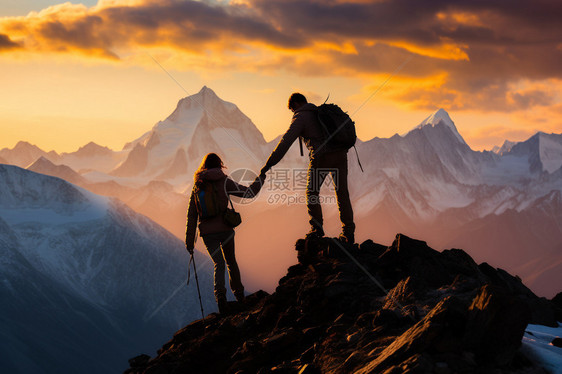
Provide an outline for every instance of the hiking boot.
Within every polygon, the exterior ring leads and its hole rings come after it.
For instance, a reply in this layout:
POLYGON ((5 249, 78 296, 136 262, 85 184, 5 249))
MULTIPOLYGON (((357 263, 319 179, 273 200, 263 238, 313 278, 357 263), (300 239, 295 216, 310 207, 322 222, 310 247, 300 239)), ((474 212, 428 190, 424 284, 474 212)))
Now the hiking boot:
POLYGON ((338 238, 341 241, 350 245, 353 245, 355 242, 353 233, 341 233, 338 238))
POLYGON ((240 293, 236 292, 238 293, 234 293, 235 299, 236 297, 237 302, 242 303, 244 302, 245 298, 245 296, 243 292, 240 293))
POLYGON ((226 298, 219 298, 221 299, 217 299, 218 308, 219 310, 219 314, 221 314, 222 315, 227 313, 228 306, 226 298))

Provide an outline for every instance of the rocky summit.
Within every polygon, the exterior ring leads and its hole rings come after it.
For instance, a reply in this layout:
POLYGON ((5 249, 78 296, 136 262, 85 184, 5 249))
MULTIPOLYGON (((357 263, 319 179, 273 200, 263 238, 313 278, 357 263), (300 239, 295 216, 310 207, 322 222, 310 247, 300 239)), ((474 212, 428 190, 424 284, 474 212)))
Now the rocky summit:
POLYGON ((398 233, 391 247, 386 247, 369 240, 354 246, 347 246, 332 238, 296 241, 298 264, 290 267, 273 294, 260 291, 248 296, 243 305, 232 303, 226 315, 212 314, 181 329, 158 352, 156 357, 141 355, 130 360, 131 367, 125 373, 348 373, 547 373, 518 350, 528 322, 556 326, 557 306, 552 302, 534 295, 518 278, 484 263, 478 265, 463 250, 454 249, 437 252, 425 243, 398 233))

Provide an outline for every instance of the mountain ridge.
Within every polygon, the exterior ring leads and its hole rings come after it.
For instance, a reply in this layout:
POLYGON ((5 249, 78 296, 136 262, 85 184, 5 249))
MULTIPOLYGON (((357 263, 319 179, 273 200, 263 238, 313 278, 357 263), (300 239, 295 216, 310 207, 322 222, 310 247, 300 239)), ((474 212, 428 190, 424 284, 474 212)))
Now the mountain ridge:
POLYGON ((78 149, 77 151, 69 153, 65 153, 61 154, 61 158, 71 154, 75 155, 77 157, 84 157, 101 156, 111 154, 109 153, 113 152, 109 147, 99 145, 92 141, 83 146, 78 149))
POLYGON ((56 165, 52 162, 43 156, 41 156, 33 163, 26 168, 28 170, 43 174, 44 174, 61 178, 71 183, 76 184, 82 184, 86 183, 86 179, 79 174, 71 168, 65 165, 56 165))
MULTIPOLYGON (((114 152, 118 152, 105 146, 101 146, 92 141, 79 148, 73 152, 64 152, 59 154, 55 151, 47 152, 32 144, 26 141, 20 141, 11 149, 6 147, 0 150, 0 156, 5 160, 9 160, 12 156, 4 157, 1 154, 9 154, 23 149, 36 151, 42 155, 45 154, 49 155, 48 159, 53 162, 57 161, 59 157, 63 158, 70 155, 79 156, 91 156, 91 153, 105 154, 109 151, 114 152)), ((235 104, 223 100, 211 89, 204 85, 203 87, 197 94, 185 97, 179 100, 177 105, 173 112, 164 120, 156 123, 153 128, 140 137, 133 141, 125 143, 121 150, 132 150, 135 144, 145 139, 157 128, 169 120, 179 116, 180 108, 184 102, 188 102, 192 107, 193 101, 195 101, 195 107, 207 100, 196 101, 190 97, 202 94, 207 96, 211 96, 230 107, 238 109, 235 104)), ((445 126, 449 127, 461 143, 467 144, 451 119, 449 114, 443 108, 439 108, 411 130, 403 135, 394 134, 403 137, 412 131, 421 129, 426 126, 433 127, 442 121, 445 126)), ((497 153, 509 152, 513 145, 527 141, 536 136, 541 135, 562 135, 554 133, 549 134, 542 131, 538 131, 527 139, 520 141, 511 141, 506 139, 501 147, 496 146, 492 152, 497 153)), ((394 137, 380 138, 376 136, 370 139, 364 140, 357 139, 362 143, 371 141, 375 139, 390 139, 394 137)), ((263 142, 275 145, 279 141, 282 133, 269 142, 263 142)), ((227 121, 219 125, 228 125, 231 123, 227 121)), ((30 165, 24 163, 23 167, 30 165)), ((486 151, 473 151, 476 152, 488 152, 486 151)), ((13 160, 9 162, 16 164, 13 160)))
MULTIPOLYGON (((50 373, 73 372, 94 373, 115 371, 136 348, 153 346, 178 327, 196 317, 197 309, 188 305, 197 299, 193 290, 185 288, 185 271, 188 257, 182 242, 150 219, 135 212, 117 199, 99 196, 59 178, 48 176, 10 165, 0 165, 0 273, 0 294, 4 303, 0 314, 3 336, 0 346, 0 362, 5 370, 15 373, 50 373)), ((201 266, 199 280, 205 293, 203 301, 207 310, 216 309, 212 294, 212 273, 201 266)), ((198 251, 194 254, 201 265, 205 255, 198 251)))
POLYGON ((319 373, 346 372, 362 373, 435 372, 486 372, 517 373, 523 370, 540 370, 542 363, 530 359, 520 348, 528 322, 558 326, 555 319, 562 317, 562 309, 551 301, 536 296, 515 277, 500 269, 496 269, 485 263, 478 265, 462 250, 454 249, 438 252, 428 247, 426 243, 398 233, 391 246, 386 247, 368 240, 357 246, 342 246, 334 237, 315 240, 300 239, 296 244, 298 264, 290 266, 273 294, 260 291, 248 296, 244 305, 232 304, 230 312, 224 315, 211 314, 180 329, 152 358, 144 354, 129 360, 130 367, 124 374, 194 372, 202 373, 279 372, 319 373))

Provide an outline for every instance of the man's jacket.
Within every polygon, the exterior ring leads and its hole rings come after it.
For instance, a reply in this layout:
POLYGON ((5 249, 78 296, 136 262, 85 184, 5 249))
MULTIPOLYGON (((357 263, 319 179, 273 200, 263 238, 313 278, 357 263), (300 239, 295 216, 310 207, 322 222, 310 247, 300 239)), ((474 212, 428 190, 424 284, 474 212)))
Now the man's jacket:
POLYGON ((318 119, 317 115, 318 113, 316 105, 308 103, 302 106, 294 113, 290 127, 282 137, 278 144, 266 162, 267 170, 279 163, 296 139, 300 136, 303 138, 304 142, 310 153, 310 158, 325 150, 324 143, 324 139, 318 119))

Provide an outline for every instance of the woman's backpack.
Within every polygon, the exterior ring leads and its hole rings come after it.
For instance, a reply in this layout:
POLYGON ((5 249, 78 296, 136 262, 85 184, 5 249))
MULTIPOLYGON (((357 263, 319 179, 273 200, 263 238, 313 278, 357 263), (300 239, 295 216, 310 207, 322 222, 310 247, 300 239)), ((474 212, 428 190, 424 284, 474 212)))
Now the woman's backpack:
POLYGON ((216 183, 210 182, 204 182, 195 192, 195 197, 196 205, 200 220, 209 218, 214 217, 222 213, 218 205, 218 193, 216 183))

